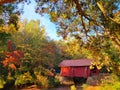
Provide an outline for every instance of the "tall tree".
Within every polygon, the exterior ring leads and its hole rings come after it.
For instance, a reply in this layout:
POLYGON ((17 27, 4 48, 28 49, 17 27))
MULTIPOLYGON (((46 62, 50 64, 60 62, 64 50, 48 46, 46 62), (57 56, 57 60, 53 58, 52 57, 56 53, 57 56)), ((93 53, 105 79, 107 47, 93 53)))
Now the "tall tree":
MULTIPOLYGON (((120 35, 119 31, 120 23, 119 13, 120 13, 119 5, 120 1, 118 0, 97 0, 83 0, 85 1, 77 0, 40 0, 36 0, 37 4, 36 8, 36 12, 41 14, 48 13, 50 16, 52 21, 55 22, 56 25, 58 29, 58 34, 62 36, 65 38, 70 35, 72 38, 72 36, 78 39, 87 40, 91 39, 91 34, 95 36, 103 35, 103 37, 106 36, 110 38, 112 40, 119 46, 120 46, 120 35)), ((30 2, 29 0, 26 1, 30 2)))
MULTIPOLYGON (((67 36, 73 38, 74 38, 78 39, 81 47, 86 48, 91 51, 92 55, 94 56, 93 58, 99 61, 104 62, 105 60, 106 59, 101 57, 101 56, 105 57, 105 55, 104 53, 108 44, 109 45, 111 46, 106 49, 111 50, 112 47, 116 48, 119 51, 116 51, 118 55, 117 57, 119 63, 120 37, 120 30, 119 32, 120 26, 120 10, 119 6, 120 2, 119 0, 46 0, 48 1, 41 0, 37 0, 35 1, 39 4, 38 5, 36 9, 36 12, 44 15, 44 13, 48 13, 50 16, 52 21, 56 24, 58 31, 58 35, 64 36, 63 37, 65 40, 67 36), (109 42, 105 41, 108 40, 109 42), (108 43, 111 42, 111 44, 108 43)), ((111 63, 112 62, 115 61, 114 60, 109 58, 111 63)), ((111 54, 107 52, 107 56, 109 56, 109 54, 111 58, 111 54)), ((71 38, 68 38, 68 39, 69 40, 71 38)), ((115 66, 115 65, 116 64, 112 65, 115 66)))
MULTIPOLYGON (((79 0, 41 0, 36 0, 37 4, 36 8, 36 12, 42 14, 47 13, 50 15, 51 19, 57 26, 59 35, 63 36, 65 38, 69 35, 74 37, 77 38, 86 40, 91 39, 91 32, 93 35, 93 32, 95 36, 101 35, 109 37, 112 40, 119 46, 120 46, 120 32, 119 34, 120 20, 119 16, 120 14, 119 7, 120 1, 118 0, 97 0, 83 0, 85 1, 79 0)), ((26 0, 28 4, 31 1, 27 0, 26 0)), ((2 1, 5 2, 6 0, 2 1)), ((21 1, 24 2, 24 1, 25 0, 21 1)))
POLYGON ((57 24, 58 32, 61 35, 65 38, 69 35, 79 39, 87 40, 91 39, 91 34, 95 36, 103 35, 103 37, 106 36, 110 38, 112 40, 119 46, 120 44, 120 32, 119 34, 120 21, 119 14, 120 16, 119 5, 120 1, 118 0, 46 0, 48 1, 41 0, 37 0, 35 1, 39 4, 38 5, 36 9, 36 12, 41 13, 39 14, 47 13, 51 16, 51 20, 57 24))
POLYGON ((13 35, 12 35, 14 42, 18 49, 19 48, 23 49, 23 50, 25 53, 25 60, 27 60, 31 62, 31 63, 33 62, 41 59, 40 56, 42 54, 39 54, 41 51, 40 47, 43 47, 41 46, 45 44, 41 43, 42 42, 46 39, 45 33, 44 29, 40 28, 39 23, 39 21, 35 21, 33 20, 29 22, 25 21, 22 23, 21 22, 21 26, 19 32, 17 32, 13 35))

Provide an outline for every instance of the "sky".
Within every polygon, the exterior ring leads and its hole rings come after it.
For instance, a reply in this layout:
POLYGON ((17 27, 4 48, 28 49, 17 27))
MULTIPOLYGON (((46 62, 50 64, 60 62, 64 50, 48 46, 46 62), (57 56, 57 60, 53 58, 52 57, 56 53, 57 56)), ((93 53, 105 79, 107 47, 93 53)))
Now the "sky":
POLYGON ((30 0, 32 1, 29 5, 25 4, 24 8, 24 12, 21 16, 21 20, 27 19, 28 21, 31 20, 40 20, 40 24, 44 26, 47 34, 51 39, 55 40, 59 40, 61 38, 57 36, 55 24, 51 22, 48 15, 42 16, 39 14, 35 13, 35 8, 36 4, 34 0, 30 0))

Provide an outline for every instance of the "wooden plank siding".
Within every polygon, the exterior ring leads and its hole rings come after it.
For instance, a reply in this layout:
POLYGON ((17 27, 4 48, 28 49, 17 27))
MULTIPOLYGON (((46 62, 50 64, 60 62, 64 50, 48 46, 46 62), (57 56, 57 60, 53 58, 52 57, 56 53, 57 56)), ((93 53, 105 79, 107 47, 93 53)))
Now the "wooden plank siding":
POLYGON ((61 67, 61 73, 59 73, 63 76, 76 77, 81 77, 88 78, 86 77, 90 76, 90 71, 89 67, 61 67))

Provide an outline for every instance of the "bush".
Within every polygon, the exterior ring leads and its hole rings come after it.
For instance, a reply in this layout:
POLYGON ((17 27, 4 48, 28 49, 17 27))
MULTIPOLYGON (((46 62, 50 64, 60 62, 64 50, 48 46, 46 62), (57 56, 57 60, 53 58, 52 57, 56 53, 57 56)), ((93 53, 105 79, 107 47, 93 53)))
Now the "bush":
POLYGON ((15 84, 16 86, 23 85, 31 83, 33 83, 34 80, 33 79, 31 75, 30 76, 30 72, 27 72, 23 74, 18 76, 15 81, 15 84))
POLYGON ((45 76, 40 75, 36 75, 37 81, 36 79, 36 83, 40 86, 44 87, 48 87, 49 83, 48 85, 48 78, 45 76))
POLYGON ((116 75, 112 74, 113 75, 106 76, 101 80, 101 84, 98 86, 93 86, 91 85, 92 86, 85 84, 83 86, 83 90, 120 90, 120 83, 119 79, 116 75))
POLYGON ((4 86, 6 83, 1 77, 0 79, 0 89, 4 88, 4 86))
POLYGON ((51 78, 48 78, 49 82, 49 86, 52 87, 60 85, 60 84, 59 80, 53 77, 49 77, 51 78))
POLYGON ((101 83, 102 90, 120 90, 120 83, 119 78, 115 75, 113 74, 109 76, 104 77, 106 78, 102 80, 102 85, 101 83))
POLYGON ((82 85, 83 89, 84 90, 102 90, 101 87, 102 86, 93 86, 85 84, 82 85))
POLYGON ((58 79, 54 78, 54 86, 56 86, 60 85, 60 83, 58 79))
POLYGON ((73 86, 70 86, 70 90, 76 90, 76 89, 75 85, 71 85, 73 86))
POLYGON ((120 90, 120 82, 116 82, 113 84, 107 84, 103 86, 102 85, 102 90, 120 90))

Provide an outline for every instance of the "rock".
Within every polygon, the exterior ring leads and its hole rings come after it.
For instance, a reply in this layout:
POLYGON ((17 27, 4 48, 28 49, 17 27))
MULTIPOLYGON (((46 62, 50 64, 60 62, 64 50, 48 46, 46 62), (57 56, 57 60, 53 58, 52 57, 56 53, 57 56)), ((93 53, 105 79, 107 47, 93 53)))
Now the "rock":
POLYGON ((93 77, 88 77, 87 82, 85 82, 89 85, 90 85, 94 86, 99 85, 99 78, 96 76, 91 76, 93 77))

